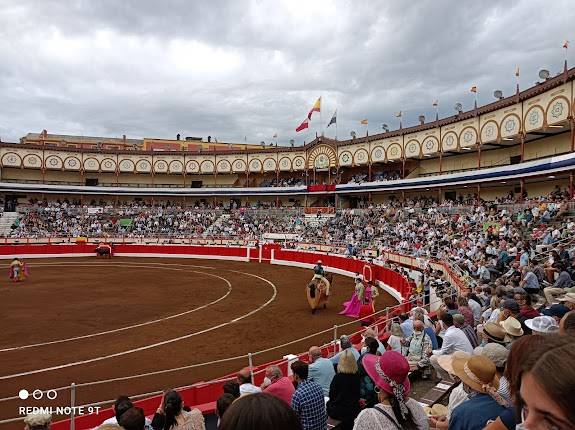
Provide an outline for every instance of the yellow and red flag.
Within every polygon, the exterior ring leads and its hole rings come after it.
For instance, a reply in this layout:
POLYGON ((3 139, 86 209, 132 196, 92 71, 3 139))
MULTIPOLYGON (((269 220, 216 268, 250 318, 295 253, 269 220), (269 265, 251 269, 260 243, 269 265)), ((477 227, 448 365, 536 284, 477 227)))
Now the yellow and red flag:
POLYGON ((569 41, 567 40, 566 40, 563 45, 564 50, 565 49, 568 49, 569 45, 569 41))
POLYGON ((308 116, 308 120, 312 120, 311 119, 313 112, 320 112, 321 108, 321 96, 320 96, 313 106, 312 108, 309 112, 307 118, 308 116))
POLYGON ((477 93, 477 88, 476 86, 472 86, 470 90, 470 92, 477 93))
POLYGON ((364 119, 359 122, 363 125, 368 125, 368 119, 364 119))

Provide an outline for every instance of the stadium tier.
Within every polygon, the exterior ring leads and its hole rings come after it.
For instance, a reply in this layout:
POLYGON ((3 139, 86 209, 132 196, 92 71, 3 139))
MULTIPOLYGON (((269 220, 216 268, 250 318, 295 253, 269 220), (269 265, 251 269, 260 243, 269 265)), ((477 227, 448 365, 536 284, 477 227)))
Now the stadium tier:
POLYGON ((454 200, 474 194, 488 200, 513 194, 517 198, 548 194, 557 185, 573 190, 573 167, 575 163, 574 87, 575 69, 566 70, 562 73, 514 95, 475 109, 413 127, 341 141, 337 141, 320 136, 302 147, 261 147, 257 145, 212 143, 199 140, 122 139, 55 135, 46 133, 30 134, 16 144, 4 143, 0 144, 1 180, 0 185, 8 200, 43 195, 76 195, 84 202, 92 200, 93 196, 115 203, 120 199, 173 200, 187 204, 203 198, 211 204, 246 206, 255 204, 282 205, 356 207, 366 200, 380 202, 388 199, 427 195, 439 199, 454 200))

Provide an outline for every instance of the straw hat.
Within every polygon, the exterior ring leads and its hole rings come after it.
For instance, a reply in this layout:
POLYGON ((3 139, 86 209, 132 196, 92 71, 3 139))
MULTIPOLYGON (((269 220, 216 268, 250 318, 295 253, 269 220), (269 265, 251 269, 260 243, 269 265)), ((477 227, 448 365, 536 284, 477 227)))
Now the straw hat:
POLYGON ((442 368, 451 375, 455 374, 454 373, 453 364, 453 360, 457 358, 460 359, 467 359, 471 357, 471 355, 465 352, 461 351, 456 351, 452 354, 446 355, 442 355, 438 356, 437 361, 441 368, 442 368))
POLYGON ((566 293, 566 294, 558 299, 561 302, 569 302, 575 304, 575 293, 566 293))
POLYGON ((496 368, 494 363, 488 358, 482 355, 478 355, 467 358, 455 358, 453 361, 453 368, 454 374, 458 377, 468 386, 474 390, 481 393, 487 393, 492 388, 497 390, 499 386, 499 380, 496 374, 496 368))
POLYGON ((515 337, 521 337, 524 333, 521 324, 518 320, 513 317, 508 317, 508 318, 500 322, 500 324, 508 335, 515 337))
POLYGON ((505 342, 506 333, 505 329, 501 326, 493 322, 489 322, 483 325, 483 335, 493 342, 501 343, 505 342))

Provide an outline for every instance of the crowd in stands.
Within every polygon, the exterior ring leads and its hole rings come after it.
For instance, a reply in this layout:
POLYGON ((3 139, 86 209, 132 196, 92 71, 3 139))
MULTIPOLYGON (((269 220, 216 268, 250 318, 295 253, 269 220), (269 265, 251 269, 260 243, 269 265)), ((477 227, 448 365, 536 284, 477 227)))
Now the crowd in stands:
MULTIPOLYGON (((396 171, 390 172, 385 171, 383 172, 373 174, 371 178, 371 182, 376 182, 397 180, 401 180, 401 173, 396 171)), ((361 174, 356 174, 351 177, 347 182, 349 184, 353 183, 360 184, 364 183, 369 182, 369 176, 365 172, 361 174)))
POLYGON ((263 187, 292 187, 303 186, 306 184, 302 178, 291 177, 289 178, 279 178, 279 181, 276 177, 270 180, 265 180, 258 186, 263 187))
MULTIPOLYGON (((240 370, 235 381, 229 381, 216 404, 218 428, 226 430, 269 429, 326 430, 329 422, 339 429, 367 430, 378 429, 448 429, 459 430, 552 429, 567 430, 575 427, 575 256, 572 242, 575 224, 568 215, 564 200, 557 195, 547 199, 535 200, 524 210, 512 212, 487 203, 476 204, 463 211, 449 212, 450 205, 441 205, 430 199, 374 206, 362 211, 342 210, 314 230, 323 240, 351 244, 350 255, 365 242, 387 249, 452 261, 460 270, 464 284, 458 291, 445 283, 445 273, 426 268, 412 299, 418 305, 408 313, 370 325, 358 339, 342 336, 339 341, 340 351, 334 356, 326 358, 319 347, 310 347, 307 358, 290 363, 291 378, 276 365, 266 368, 263 385, 254 385, 250 368, 240 370), (411 387, 419 378, 439 381, 452 388, 445 406, 425 409, 416 399, 410 397, 411 387), (427 307, 435 296, 442 304, 434 315, 427 307)), ((155 414, 148 418, 126 398, 118 398, 114 407, 115 417, 99 426, 100 430, 192 430, 206 428, 200 410, 186 407, 177 391, 166 391, 155 414)), ((217 234, 257 236, 267 230, 301 227, 301 234, 312 240, 313 230, 307 227, 299 215, 285 214, 281 216, 237 210, 231 213, 217 234)), ((57 211, 46 211, 56 225, 76 227, 68 218, 69 207, 60 205, 57 211)), ((138 221, 147 229, 149 216, 179 222, 189 222, 166 208, 138 221)), ((25 421, 29 430, 47 430, 49 417, 28 416, 25 421)), ((127 208, 123 216, 139 217, 143 213, 127 208)))

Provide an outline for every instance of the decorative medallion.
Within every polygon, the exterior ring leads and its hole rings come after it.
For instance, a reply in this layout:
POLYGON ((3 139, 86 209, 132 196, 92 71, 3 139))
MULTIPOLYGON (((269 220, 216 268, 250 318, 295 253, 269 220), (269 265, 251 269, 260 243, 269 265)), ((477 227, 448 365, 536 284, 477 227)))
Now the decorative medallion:
POLYGON ((411 153, 416 153, 417 151, 417 145, 415 143, 411 143, 408 147, 408 151, 411 153))
POLYGON ((513 132, 515 128, 516 124, 514 119, 510 119, 508 120, 507 120, 504 126, 506 132, 509 133, 513 132))
POLYGON ((447 136, 444 141, 445 147, 450 148, 455 146, 455 139, 453 135, 451 134, 447 136))
POLYGON ((491 124, 487 126, 485 131, 486 137, 491 138, 494 136, 495 132, 495 127, 491 124))
POLYGON ((350 161, 350 157, 349 153, 344 153, 342 156, 342 160, 344 163, 348 163, 350 161))
POLYGON ((258 169, 260 164, 257 160, 253 160, 252 162, 251 160, 250 166, 252 170, 256 170, 258 169))
POLYGON ((397 156, 399 151, 398 150, 397 146, 394 146, 390 148, 390 154, 395 157, 396 156, 397 156))
POLYGON ((35 157, 29 157, 28 159, 28 163, 31 165, 36 165, 38 163, 38 159, 35 157))
POLYGON ((532 109, 528 117, 528 122, 529 120, 530 125, 535 126, 539 121, 539 113, 538 109, 532 109))
POLYGON ((51 157, 48 162, 49 165, 55 167, 53 166, 57 166, 59 163, 57 158, 53 157, 51 157))
POLYGON ((294 159, 294 165, 297 167, 302 167, 303 165, 303 159, 301 157, 294 159))
POLYGON ((554 118, 558 118, 562 116, 563 110, 564 109, 563 104, 562 102, 558 100, 553 106, 552 110, 551 111, 551 116, 554 118))
POLYGON ((434 141, 431 139, 429 139, 425 141, 425 149, 429 151, 431 151, 434 147, 434 141))
POLYGON ((374 151, 374 156, 376 159, 380 159, 383 158, 383 152, 381 148, 379 148, 374 151))
POLYGON ((289 162, 288 159, 285 158, 281 160, 280 165, 283 168, 287 168, 289 166, 289 162))
POLYGON ((69 167, 71 167, 73 168, 77 166, 77 164, 78 164, 76 159, 72 158, 70 159, 68 159, 67 163, 69 167))
POLYGON ((358 151, 357 156, 358 161, 365 161, 366 157, 365 152, 363 151, 358 151))
POLYGON ((111 169, 113 167, 113 163, 109 160, 107 160, 103 163, 103 167, 107 169, 111 169))
POLYGON ((322 154, 317 155, 314 161, 314 167, 318 169, 325 169, 329 167, 329 159, 327 155, 322 153, 322 154))
POLYGON ((268 159, 265 163, 265 168, 268 170, 270 170, 274 168, 274 164, 273 161, 268 159))
POLYGON ((473 136, 474 138, 474 133, 470 130, 469 130, 465 132, 463 138, 464 142, 468 143, 472 142, 473 136))
POLYGON ((240 160, 236 160, 234 163, 233 167, 235 171, 240 171, 244 169, 244 163, 241 161, 240 160))

